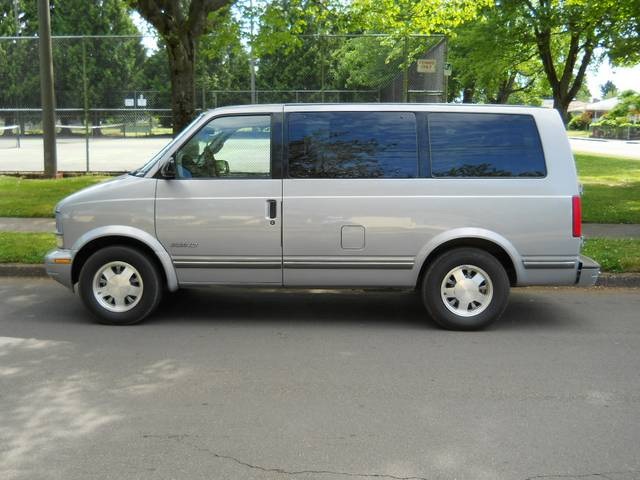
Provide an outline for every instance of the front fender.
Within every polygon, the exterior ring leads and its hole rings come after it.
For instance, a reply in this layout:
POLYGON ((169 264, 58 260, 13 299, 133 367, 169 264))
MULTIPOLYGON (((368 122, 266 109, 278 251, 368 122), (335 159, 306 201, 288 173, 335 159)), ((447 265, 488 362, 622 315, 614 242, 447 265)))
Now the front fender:
POLYGON ((519 254, 513 245, 503 236, 495 232, 481 228, 469 227, 463 227, 450 230, 441 233, 432 238, 420 251, 416 257, 414 272, 414 284, 418 282, 422 266, 431 253, 440 246, 450 241, 464 239, 482 239, 494 243, 503 249, 509 256, 514 266, 517 279, 523 278, 524 268, 519 254))
POLYGON ((170 256, 166 250, 156 238, 147 232, 134 227, 121 225, 111 225, 96 228, 85 233, 76 240, 71 248, 74 258, 76 253, 89 243, 99 238, 113 236, 127 237, 134 239, 143 243, 153 250, 161 264, 166 275, 167 281, 167 286, 170 291, 176 291, 179 287, 176 273, 170 256))

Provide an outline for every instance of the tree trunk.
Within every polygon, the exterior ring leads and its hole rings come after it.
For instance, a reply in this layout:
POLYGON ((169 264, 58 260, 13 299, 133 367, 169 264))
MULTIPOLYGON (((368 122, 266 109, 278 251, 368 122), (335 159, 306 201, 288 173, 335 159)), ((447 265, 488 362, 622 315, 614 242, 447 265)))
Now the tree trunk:
POLYGON ((584 45, 580 46, 581 32, 572 30, 569 48, 563 60, 563 69, 560 77, 555 66, 551 47, 552 41, 552 35, 551 30, 547 28, 536 33, 536 42, 546 76, 552 89, 554 101, 554 107, 559 113, 565 125, 569 120, 568 109, 570 103, 577 94, 585 78, 586 70, 592 59, 595 43, 590 34, 586 34, 584 45), (582 49, 582 56, 578 70, 574 75, 574 69, 582 49))
POLYGON ((475 85, 468 85, 470 86, 465 86, 463 89, 463 93, 462 102, 465 103, 473 103, 473 99, 475 92, 475 85))
POLYGON ((569 105, 571 101, 571 98, 568 98, 562 95, 561 92, 556 92, 554 88, 554 107, 559 113, 564 123, 567 124, 570 119, 568 112, 569 105))
POLYGON ((177 38, 173 41, 167 43, 167 50, 169 61, 171 80, 171 97, 173 120, 173 133, 176 134, 183 130, 195 117, 195 42, 189 33, 177 38))
POLYGON ((497 104, 506 104, 514 90, 514 85, 516 78, 516 72, 511 72, 507 78, 502 80, 499 85, 498 91, 496 95, 495 102, 497 104))

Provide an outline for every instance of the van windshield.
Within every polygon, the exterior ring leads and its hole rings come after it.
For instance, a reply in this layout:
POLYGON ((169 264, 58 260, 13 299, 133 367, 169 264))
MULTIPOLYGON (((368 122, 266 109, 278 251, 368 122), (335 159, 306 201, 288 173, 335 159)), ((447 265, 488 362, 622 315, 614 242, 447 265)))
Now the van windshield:
POLYGON ((148 161, 141 167, 128 173, 131 175, 142 177, 146 175, 153 167, 175 143, 180 141, 186 134, 195 123, 197 123, 204 114, 205 113, 201 113, 186 127, 175 137, 170 141, 157 153, 148 161))

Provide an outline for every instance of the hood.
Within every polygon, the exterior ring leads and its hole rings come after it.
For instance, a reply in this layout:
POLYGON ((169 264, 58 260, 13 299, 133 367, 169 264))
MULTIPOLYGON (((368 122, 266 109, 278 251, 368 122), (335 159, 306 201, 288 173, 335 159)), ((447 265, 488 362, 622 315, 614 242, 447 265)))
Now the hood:
POLYGON ((61 212, 68 209, 73 206, 88 203, 113 200, 132 195, 137 196, 136 194, 139 186, 145 185, 144 191, 148 192, 148 187, 150 183, 155 182, 155 179, 134 176, 129 174, 125 174, 109 180, 87 187, 72 194, 64 198, 56 205, 55 210, 61 212))

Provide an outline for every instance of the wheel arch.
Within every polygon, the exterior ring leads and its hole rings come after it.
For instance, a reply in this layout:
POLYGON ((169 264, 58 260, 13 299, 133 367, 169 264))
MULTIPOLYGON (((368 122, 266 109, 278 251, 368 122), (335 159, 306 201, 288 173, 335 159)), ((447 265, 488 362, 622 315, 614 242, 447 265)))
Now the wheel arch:
POLYGON ((513 245, 503 237, 491 231, 473 228, 455 230, 441 234, 432 239, 422 250, 417 259, 416 265, 420 265, 415 280, 415 284, 418 288, 424 276, 425 271, 433 260, 443 253, 454 248, 465 247, 479 248, 493 255, 505 267, 511 286, 517 285, 518 279, 522 277, 522 263, 519 261, 520 257, 513 245))
POLYGON ((71 273, 72 284, 77 283, 82 268, 87 259, 95 252, 106 247, 116 245, 122 245, 135 248, 147 254, 151 260, 155 262, 162 276, 162 280, 170 291, 178 290, 178 283, 176 273, 169 255, 160 242, 147 232, 131 227, 109 226, 111 227, 102 227, 88 232, 79 238, 73 245, 72 250, 74 252, 71 273))

